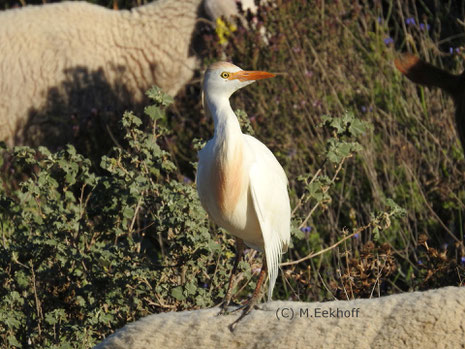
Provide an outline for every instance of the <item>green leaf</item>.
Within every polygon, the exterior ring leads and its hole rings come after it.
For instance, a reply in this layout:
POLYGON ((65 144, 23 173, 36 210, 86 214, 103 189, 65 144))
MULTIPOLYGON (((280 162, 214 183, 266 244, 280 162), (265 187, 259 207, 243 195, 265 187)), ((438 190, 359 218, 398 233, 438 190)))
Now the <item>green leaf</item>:
POLYGON ((186 284, 185 289, 186 290, 188 295, 193 295, 197 293, 197 286, 195 282, 195 279, 192 279, 186 284))
POLYGON ((18 341, 14 335, 11 335, 7 337, 9 345, 12 346, 16 347, 21 348, 22 346, 18 341))
POLYGON ((159 87, 155 86, 154 86, 148 91, 146 92, 147 96, 159 104, 166 107, 173 103, 174 101, 173 97, 170 96, 162 91, 159 87))
POLYGON ((145 114, 147 115, 154 121, 160 120, 165 118, 165 114, 158 106, 152 105, 147 107, 144 110, 145 114))
POLYGON ((178 301, 182 301, 185 300, 185 296, 183 294, 183 290, 181 286, 177 286, 171 290, 171 296, 178 300, 178 301))
POLYGON ((12 329, 16 329, 20 327, 21 326, 21 322, 19 319, 10 316, 4 320, 7 327, 12 329))
POLYGON ((366 129, 366 122, 364 122, 358 119, 354 118, 351 122, 349 127, 349 131, 353 137, 357 137, 365 133, 366 129))
POLYGON ((19 287, 25 289, 30 286, 29 281, 29 277, 23 272, 25 271, 19 271, 15 273, 16 281, 17 282, 19 287))

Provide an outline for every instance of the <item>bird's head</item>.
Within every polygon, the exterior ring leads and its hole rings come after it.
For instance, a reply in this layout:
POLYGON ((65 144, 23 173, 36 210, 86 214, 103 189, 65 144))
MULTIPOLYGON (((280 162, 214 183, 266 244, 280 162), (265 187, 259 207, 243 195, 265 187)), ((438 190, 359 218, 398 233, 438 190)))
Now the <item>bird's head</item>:
POLYGON ((274 74, 262 71, 245 71, 231 63, 225 62, 216 62, 209 66, 205 73, 203 85, 203 89, 206 94, 213 94, 217 95, 220 94, 228 98, 237 90, 250 84, 257 80, 274 77, 276 75, 274 74))

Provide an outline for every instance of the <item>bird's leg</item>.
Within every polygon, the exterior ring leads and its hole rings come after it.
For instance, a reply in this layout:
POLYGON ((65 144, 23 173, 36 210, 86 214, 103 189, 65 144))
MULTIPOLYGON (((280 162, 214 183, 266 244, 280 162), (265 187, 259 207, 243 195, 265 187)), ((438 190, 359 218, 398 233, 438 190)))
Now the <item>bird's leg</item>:
POLYGON ((242 306, 236 310, 242 309, 242 312, 239 318, 232 323, 229 327, 231 331, 234 331, 235 327, 244 317, 250 313, 252 309, 256 306, 261 297, 260 291, 263 284, 266 278, 267 271, 267 267, 265 255, 263 257, 263 262, 261 270, 258 278, 256 287, 251 298, 242 306))
POLYGON ((229 280, 227 291, 225 296, 220 306, 222 309, 219 314, 225 314, 227 311, 227 309, 232 297, 232 291, 235 275, 240 259, 242 258, 245 247, 244 241, 236 237, 236 251, 235 258, 232 271, 229 280))

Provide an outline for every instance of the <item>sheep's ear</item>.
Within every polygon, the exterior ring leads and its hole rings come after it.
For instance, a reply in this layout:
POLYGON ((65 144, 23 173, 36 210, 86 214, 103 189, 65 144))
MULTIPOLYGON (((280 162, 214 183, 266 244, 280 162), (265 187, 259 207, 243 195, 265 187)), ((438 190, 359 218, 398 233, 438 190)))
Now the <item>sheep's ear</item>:
POLYGON ((409 53, 405 53, 394 61, 396 68, 409 79, 413 82, 419 84, 432 87, 433 86, 438 87, 453 95, 454 95, 457 87, 458 77, 449 73, 426 62, 414 55, 409 53))
POLYGON ((434 80, 437 71, 443 71, 425 62, 416 56, 409 53, 405 53, 394 61, 396 68, 403 74, 412 81, 419 84, 429 86, 433 86, 437 85, 434 80))
POLYGON ((413 67, 419 63, 420 59, 414 55, 409 53, 405 53, 407 54, 404 54, 398 58, 396 58, 394 62, 397 69, 403 74, 408 76, 408 74, 412 68, 413 67))

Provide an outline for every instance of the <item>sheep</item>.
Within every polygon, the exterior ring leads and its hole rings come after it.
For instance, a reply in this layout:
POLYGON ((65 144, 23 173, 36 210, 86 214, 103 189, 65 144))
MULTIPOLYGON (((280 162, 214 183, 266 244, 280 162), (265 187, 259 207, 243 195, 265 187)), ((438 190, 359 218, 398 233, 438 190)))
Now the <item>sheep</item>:
POLYGON ((337 348, 457 348, 465 346, 465 328, 462 323, 465 316, 465 287, 447 287, 434 290, 400 294, 378 298, 312 303, 274 301, 263 305, 261 310, 256 310, 247 317, 231 332, 228 327, 238 315, 217 316, 219 308, 214 308, 192 311, 154 314, 127 325, 93 348, 95 349, 197 348, 337 348))
MULTIPOLYGON (((205 10, 208 17, 216 20, 217 31, 218 33, 218 25, 225 28, 227 33, 231 29, 235 28, 234 21, 236 19, 246 28, 257 30, 257 16, 260 6, 265 5, 272 5, 276 8, 276 4, 270 0, 260 0, 256 1, 252 0, 205 0, 204 5, 205 10), (244 14, 248 12, 252 15, 250 24, 248 23, 245 15, 244 14), (227 20, 225 24, 222 20, 221 17, 227 20)), ((263 26, 258 29, 261 36, 261 38, 266 45, 269 43, 265 28, 263 26)), ((220 35, 220 43, 226 43, 227 40, 220 35)))
MULTIPOLYGON (((211 15, 210 20, 215 20, 218 16, 238 15, 237 0, 158 0, 131 10, 114 11, 84 2, 67 2, 20 8, 0 12, 0 77, 0 139, 10 145, 19 144, 37 145, 47 141, 59 146, 77 137, 75 130, 71 127, 72 121, 83 121, 100 116, 99 123, 104 123, 111 137, 111 131, 105 121, 110 117, 119 118, 127 108, 140 112, 144 104, 144 92, 153 85, 157 85, 174 97, 192 78, 200 66, 199 52, 202 18, 211 15)), ((243 8, 255 8, 251 0, 241 0, 243 8)))
MULTIPOLYGON (((113 113, 120 116, 125 109, 143 103, 145 90, 156 84, 173 97, 193 76, 199 65, 199 60, 193 49, 193 36, 199 23, 199 14, 203 13, 202 0, 160 0, 129 10, 115 11, 84 2, 67 2, 27 7, 0 12, 0 92, 0 139, 11 145, 30 141, 22 131, 41 121, 40 114, 60 118, 63 125, 68 123, 63 118, 104 113, 113 113)), ((58 138, 63 131, 60 127, 52 136, 58 138)))
POLYGON ((204 7, 205 5, 205 10, 209 18, 215 19, 224 16, 228 20, 233 16, 239 16, 239 3, 245 13, 248 9, 252 14, 256 14, 258 8, 254 1, 255 0, 224 0, 220 1, 216 0, 205 0, 204 7))
POLYGON ((415 83, 431 87, 438 87, 452 96, 455 106, 455 119, 457 132, 463 149, 465 152, 465 71, 460 75, 453 75, 422 60, 412 54, 407 53, 394 61, 397 69, 408 78, 415 83))

